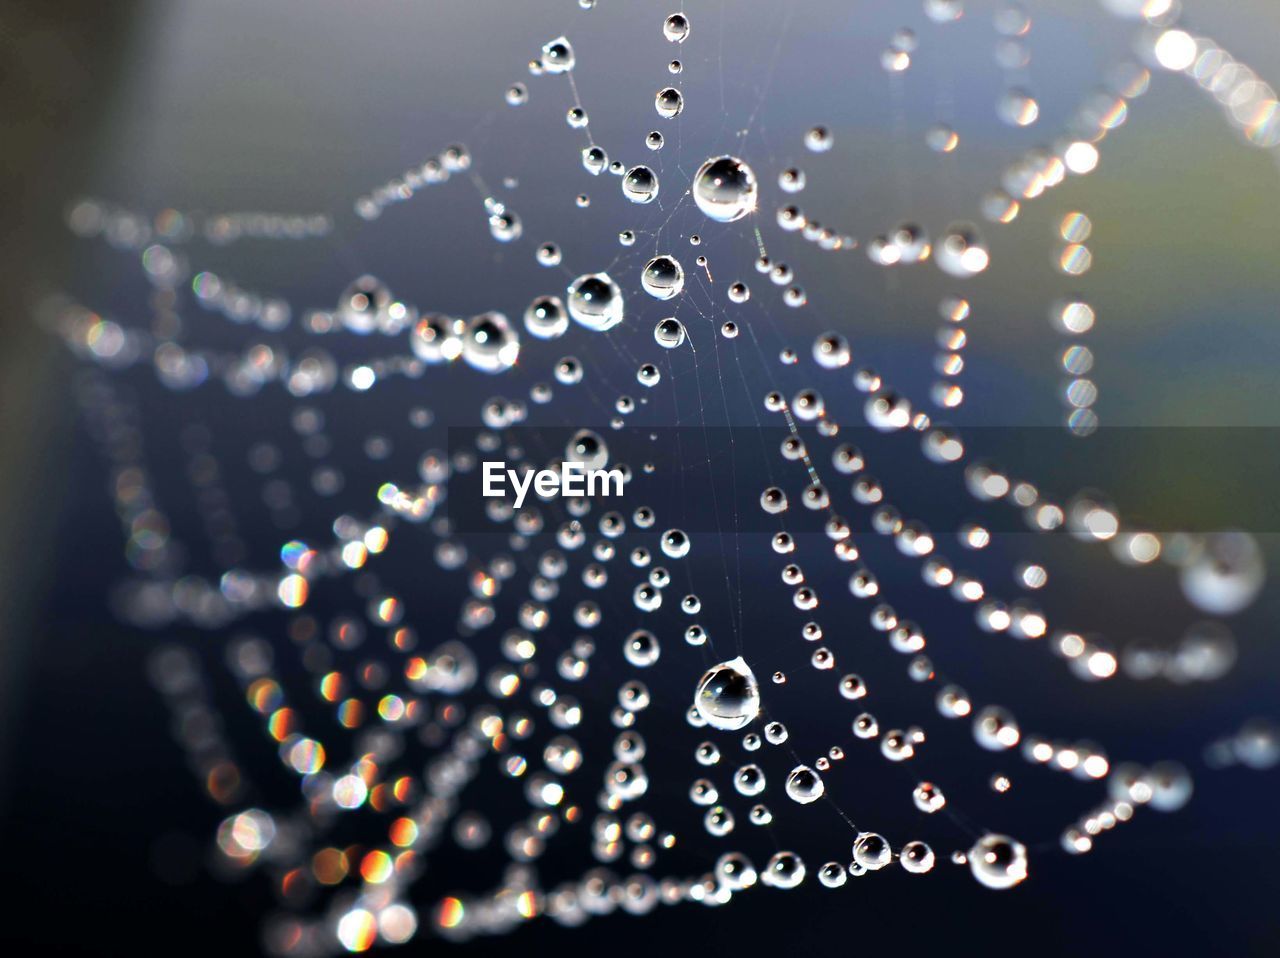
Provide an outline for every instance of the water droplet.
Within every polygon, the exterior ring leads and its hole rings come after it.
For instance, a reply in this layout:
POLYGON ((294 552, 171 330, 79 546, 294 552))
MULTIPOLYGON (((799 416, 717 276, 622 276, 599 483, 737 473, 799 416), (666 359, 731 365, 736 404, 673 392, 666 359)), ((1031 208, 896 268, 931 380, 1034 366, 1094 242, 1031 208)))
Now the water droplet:
POLYGON ((880 61, 883 69, 891 73, 901 73, 909 68, 911 61, 909 52, 889 47, 882 52, 880 61))
POLYGON ((574 434, 566 445, 564 453, 564 461, 581 463, 586 470, 602 469, 608 462, 609 450, 603 438, 592 430, 582 428, 574 434))
POLYGON ((860 865, 868 870, 878 870, 889 864, 892 860, 892 850, 888 842, 883 836, 876 833, 865 832, 858 835, 852 850, 854 860, 860 865))
POLYGON ((659 194, 659 182, 657 176, 648 166, 636 166, 628 170, 622 181, 622 192, 632 203, 645 204, 652 202, 659 194))
POLYGON ((593 175, 600 175, 609 163, 606 151, 597 146, 591 146, 584 149, 582 153, 582 162, 585 169, 593 175))
POLYGON ((617 325, 623 319, 623 299, 621 290, 606 272, 580 276, 568 288, 568 311, 571 318, 586 328, 596 331, 605 331, 617 325))
POLYGON ((565 37, 562 36, 545 44, 542 48, 541 66, 546 73, 553 74, 565 73, 573 69, 576 61, 572 46, 565 37))
POLYGON ((690 23, 684 14, 676 13, 667 17, 663 25, 663 33, 667 40, 676 43, 683 43, 690 34, 690 23))
POLYGON ((848 874, 844 867, 836 862, 828 862, 821 867, 818 873, 819 882, 826 888, 838 888, 844 885, 848 879, 848 874))
POLYGON ((663 254, 651 259, 644 268, 641 275, 641 287, 650 295, 660 300, 668 300, 679 294, 684 286, 684 272, 682 266, 673 256, 663 254))
POLYGON ((438 314, 426 314, 417 321, 410 335, 410 346, 416 357, 429 364, 436 364, 453 361, 462 353, 462 342, 460 334, 460 321, 438 314))
POLYGON ((660 646, 657 639, 651 632, 641 629, 634 632, 628 637, 624 644, 624 656, 629 663, 635 667, 646 668, 655 664, 660 656, 660 646))
MULTIPOLYGON (((789 851, 779 851, 770 858, 760 876, 761 882, 768 886, 784 890, 794 888, 801 884, 806 874, 804 863, 798 855, 789 851)), ((771 820, 770 815, 766 821, 771 820)))
POLYGON ((971 872, 980 883, 989 888, 999 890, 1010 888, 1027 878, 1027 853, 1024 845, 1006 836, 995 834, 987 834, 977 841, 969 851, 967 857, 971 872))
POLYGON ((355 280, 343 293, 339 301, 338 314, 343 326, 350 331, 359 334, 367 334, 379 327, 381 321, 380 317, 391 307, 393 299, 389 289, 380 281, 371 275, 364 275, 355 280))
POLYGON ((524 318, 525 327, 535 337, 546 340, 558 338, 568 330, 569 318, 562 301, 556 296, 541 296, 532 301, 525 311, 524 318))
POLYGON ((758 188, 755 175, 751 168, 736 157, 726 155, 707 160, 695 174, 692 190, 696 205, 709 218, 719 222, 729 222, 736 221, 756 209, 758 188))
POLYGON ((1017 744, 1021 736, 1016 720, 1008 711, 998 706, 986 706, 975 715, 973 726, 975 740, 984 748, 991 751, 999 751, 1011 748, 1017 744))
POLYGON ((935 785, 929 782, 920 782, 912 792, 914 803, 919 810, 927 814, 931 814, 938 811, 945 806, 946 800, 941 790, 935 785))
POLYGON ((735 890, 745 889, 754 885, 758 879, 755 869, 748 858, 740 852, 731 852, 720 857, 717 861, 715 870, 718 877, 729 887, 735 890))
POLYGON ((1265 582, 1266 571, 1262 552, 1255 538, 1246 532, 1229 531, 1209 534, 1198 542, 1190 559, 1181 571, 1180 582, 1183 593, 1191 604, 1204 612, 1216 615, 1230 615, 1246 609, 1256 598, 1265 582))
POLYGON ((755 719, 760 709, 760 695, 756 678, 744 659, 739 657, 713 666, 700 678, 694 698, 694 707, 710 727, 726 731, 734 731, 745 727, 755 719))
POLYGON ((938 153, 952 153, 959 144, 959 135, 950 127, 944 124, 938 124, 933 126, 926 132, 925 141, 929 149, 938 153))
POLYGON ((462 357, 469 365, 478 370, 491 373, 502 372, 514 366, 518 358, 520 347, 518 335, 504 314, 496 312, 488 312, 471 318, 467 323, 462 339, 462 357))
POLYGON ((753 797, 763 792, 766 786, 766 779, 763 771, 757 764, 747 764, 738 769, 734 776, 734 787, 741 794, 748 797, 753 797))
POLYGON ((522 224, 520 218, 512 211, 506 210, 500 203, 493 203, 488 221, 491 235, 500 242, 511 242, 519 238, 522 234, 522 224))
POLYGON ((829 130, 822 126, 815 126, 805 133, 804 142, 806 148, 812 152, 819 153, 829 151, 833 144, 833 138, 829 130))
POLYGON ((793 800, 801 804, 809 804, 822 797, 825 791, 825 787, 821 778, 816 771, 805 765, 799 765, 790 772, 786 781, 785 788, 786 794, 793 800))
POLYGON ((672 316, 659 321, 654 327, 654 338, 659 345, 667 349, 675 349, 684 343, 686 336, 685 328, 681 322, 672 316))
POLYGON ((927 234, 921 227, 913 223, 902 223, 890 235, 889 239, 897 252, 897 262, 908 264, 919 262, 930 254, 931 248, 927 234))
POLYGON ((958 223, 950 225, 937 248, 935 259, 939 267, 950 275, 963 278, 975 275, 986 269, 989 263, 989 252, 975 228, 971 224, 958 223))
POLYGON ((1007 123, 1014 126, 1025 127, 1035 123, 1039 115, 1039 104, 1027 91, 1017 88, 1006 91, 999 104, 999 115, 1007 123))
POLYGON ((679 529, 669 529, 663 535, 661 541, 661 548, 664 554, 670 558, 677 559, 685 557, 690 551, 691 543, 687 534, 679 529))
POLYGON ((922 874, 931 870, 935 863, 935 854, 927 844, 921 841, 912 841, 903 846, 900 853, 900 861, 903 868, 911 874, 922 874))
POLYGON ((784 170, 779 176, 779 185, 782 190, 789 193, 795 193, 804 189, 805 183, 805 175, 802 170, 793 167, 784 170))
POLYGON ((980 208, 984 218, 991 222, 1006 223, 1012 222, 1018 215, 1021 207, 1019 203, 1002 190, 994 190, 984 195, 981 201, 980 208))
POLYGON ((828 369, 837 369, 848 365, 852 358, 852 352, 847 339, 838 333, 830 332, 818 337, 814 342, 813 353, 815 361, 821 366, 828 369))
POLYGON ((929 19, 937 23, 945 23, 957 20, 963 15, 963 0, 925 0, 924 5, 925 12, 929 19))
POLYGON ((867 421, 874 428, 883 432, 896 431, 907 427, 911 420, 911 406, 907 399, 894 392, 887 390, 875 394, 868 398, 864 410, 867 421))
POLYGON ((582 381, 583 369, 581 362, 574 357, 564 357, 557 363, 554 373, 556 380, 564 385, 573 385, 582 381))
POLYGON ((683 98, 679 90, 671 87, 660 89, 655 96, 655 108, 659 115, 664 118, 671 119, 678 115, 683 109, 683 98))
POLYGON ((761 495, 760 501, 762 509, 769 514, 778 514, 787 510, 788 502, 785 492, 777 487, 771 487, 764 490, 761 495))

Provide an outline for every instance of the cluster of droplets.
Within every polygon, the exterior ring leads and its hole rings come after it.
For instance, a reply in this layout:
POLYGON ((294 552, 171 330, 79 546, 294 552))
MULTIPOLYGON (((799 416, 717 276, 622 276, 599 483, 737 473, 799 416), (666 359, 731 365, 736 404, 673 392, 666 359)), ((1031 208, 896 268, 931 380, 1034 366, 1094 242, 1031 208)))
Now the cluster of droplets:
POLYGON ((188 243, 198 236, 214 246, 223 246, 242 240, 305 240, 325 237, 332 232, 333 220, 329 214, 290 214, 255 211, 208 213, 183 212, 175 209, 165 209, 153 217, 94 199, 81 199, 67 213, 67 225, 75 236, 85 239, 104 238, 111 246, 122 249, 141 249, 153 241, 173 245, 188 243))
POLYGON ((472 163, 470 152, 464 145, 452 145, 417 166, 409 169, 355 200, 355 211, 361 219, 369 221, 377 219, 387 207, 410 199, 428 187, 446 182, 454 175, 468 171, 472 163))
MULTIPOLYGON (((858 244, 852 236, 838 233, 808 214, 794 202, 787 202, 777 210, 776 217, 779 227, 788 232, 798 232, 801 237, 814 244, 820 249, 829 251, 855 248, 858 244)), ((780 189, 789 194, 801 193, 806 184, 806 174, 798 167, 790 167, 779 173, 778 182, 780 189)))
MULTIPOLYGON (((719 905, 757 885, 787 890, 810 875, 799 853, 777 849, 757 869, 737 824, 769 826, 768 782, 796 805, 841 804, 844 749, 870 746, 883 760, 908 769, 929 746, 922 723, 883 728, 867 706, 871 686, 823 627, 823 577, 806 571, 801 539, 785 530, 791 502, 816 515, 853 599, 870 607, 866 625, 903 657, 929 713, 968 725, 976 749, 1105 786, 1106 796, 1060 832, 1060 847, 1077 855, 1143 807, 1173 812, 1192 796, 1191 774, 1179 763, 1113 763, 1096 742, 1028 732, 1004 705, 976 702, 929 658, 924 630, 890 603, 838 505, 847 501, 934 587, 969 612, 978 631, 1045 643, 1077 677, 1213 681, 1235 664, 1235 640, 1216 620, 1193 625, 1173 651, 1053 626, 1032 596, 1051 582, 1048 564, 1025 559, 1012 571, 1018 599, 1001 600, 990 583, 953 565, 923 521, 901 514, 835 417, 845 406, 806 384, 790 397, 770 390, 763 405, 788 427, 777 453, 784 472, 758 494, 759 509, 779 525, 770 542, 810 666, 852 715, 819 753, 803 759, 782 720, 788 681, 780 652, 731 635, 739 654, 719 662, 707 628, 696 620, 678 632, 701 666, 666 638, 665 614, 700 615, 704 599, 672 587, 694 546, 689 532, 660 526, 647 505, 625 516, 589 499, 488 502, 484 517, 502 545, 473 544, 439 511, 449 480, 502 453, 521 473, 567 461, 599 469, 612 462, 610 446, 595 429, 578 429, 553 457, 521 446, 505 431, 527 421, 525 401, 493 397, 480 410, 484 429, 471 448, 423 451, 410 478, 382 483, 367 518, 343 514, 331 523, 331 541, 288 539, 269 572, 245 572, 242 532, 214 509, 204 519, 224 574, 215 580, 182 574, 181 550, 152 494, 133 409, 95 368, 81 402, 115 478, 115 504, 137 580, 121 593, 126 618, 156 628, 179 620, 218 630, 256 612, 279 611, 319 703, 356 746, 338 748, 309 731, 271 644, 250 635, 227 644, 226 664, 303 796, 300 807, 275 812, 245 804, 256 791, 221 732, 197 658, 176 646, 153 659, 153 676, 209 797, 229 809, 214 839, 230 868, 269 870, 284 902, 350 882, 320 913, 291 912, 268 929, 270 947, 288 955, 407 942, 424 922, 450 940, 504 933, 540 915, 569 926, 620 909, 636 916, 679 901, 719 905), (686 722, 706 737, 691 749, 696 826, 681 833, 652 810, 644 722, 653 702, 646 671, 676 669, 693 692, 686 722), (431 538, 433 567, 464 592, 456 609, 429 608, 418 622, 455 623, 423 650, 404 596, 380 581, 375 568, 393 540, 416 528, 431 538), (494 889, 438 899, 419 915, 412 892, 425 852, 446 841, 473 852, 499 841, 510 863, 494 889), (528 807, 504 826, 465 806, 465 785, 494 767, 528 807), (560 835, 583 834, 598 867, 544 890, 537 863, 560 835), (664 874, 664 855, 697 830, 716 848, 703 875, 664 874), (334 822, 375 814, 386 832, 359 846, 337 843, 334 822), (571 693, 575 683, 616 679, 619 653, 624 671, 601 717, 571 693), (359 613, 322 616, 312 598, 351 579, 359 613), (599 591, 616 585, 648 627, 621 626, 599 591), (586 724, 609 722, 611 751, 599 762, 578 741, 586 724), (712 777, 729 754, 728 733, 750 756, 717 785, 712 777), (471 637, 499 631, 497 665, 483 661, 471 637), (767 710, 748 655, 774 683, 767 710), (767 752, 787 755, 775 772, 767 752)), ((196 221, 174 211, 148 218, 85 201, 69 213, 73 232, 137 254, 156 294, 150 330, 131 327, 62 301, 47 322, 85 360, 110 373, 150 361, 166 389, 188 391, 216 375, 240 398, 277 381, 298 401, 344 386, 359 393, 394 375, 416 378, 455 360, 486 374, 510 370, 522 356, 518 327, 496 309, 462 319, 409 306, 369 274, 350 282, 332 309, 300 311, 204 271, 190 279, 195 303, 259 337, 296 325, 306 334, 383 337, 394 353, 344 365, 323 348, 292 355, 262 341, 234 354, 183 347, 176 305, 192 271, 176 247, 192 238, 196 221)), ((1104 543, 1124 565, 1172 564, 1188 603, 1209 616, 1233 615, 1256 600, 1266 576, 1260 548, 1247 533, 1168 537, 1130 526, 1096 493, 1055 504, 1035 484, 971 457, 960 432, 933 419, 864 365, 851 370, 864 421, 875 432, 915 435, 926 464, 949 466, 973 501, 1009 503, 1037 533, 1064 530, 1083 543, 1104 543)), ((603 333, 623 325, 633 288, 677 311, 687 296, 685 262, 661 242, 636 272, 588 272, 528 302, 522 326, 535 341, 559 340, 576 326, 603 333)), ((1126 66, 1079 113, 1067 137, 1022 156, 978 206, 987 222, 1011 223, 1023 203, 1098 164, 1098 145, 1150 82, 1146 69, 1126 66)), ((1146 17, 1155 65, 1192 75, 1260 147, 1280 140, 1271 89, 1210 42, 1174 28, 1169 6, 1106 0, 1113 13, 1146 17)), ((985 272, 992 254, 974 225, 957 221, 934 235, 908 221, 864 244, 876 266, 932 262, 956 280, 985 272)), ((616 174, 625 199, 640 206, 659 202, 659 175, 651 165, 625 165, 596 144, 575 84, 575 48, 564 36, 545 43, 529 74, 567 77, 573 97, 565 122, 587 138, 580 163, 588 175, 616 174)), ((760 186, 749 162, 728 152, 705 159, 682 194, 712 224, 756 223, 760 186)), ((844 818, 851 834, 814 874, 830 890, 896 862, 911 875, 932 872, 940 858, 920 839, 897 844, 844 818)), ((1007 89, 996 110, 1015 128, 1036 124, 1040 105, 1018 82, 1031 22, 1019 6, 1005 6, 994 19, 1007 89)), ((1028 878, 1028 848, 1012 837, 986 832, 946 856, 988 889, 1008 889, 1028 878)), ((957 409, 970 303, 951 295, 940 301, 933 406, 957 409)), ((362 220, 473 167, 470 151, 456 145, 355 201, 362 220)), ((215 244, 244 236, 303 239, 329 232, 328 218, 227 214, 203 221, 204 238, 215 244)), ((1254 721, 1208 747, 1209 764, 1268 768, 1280 760, 1275 727, 1254 721)), ((1072 432, 1093 431, 1092 352, 1073 338, 1061 358, 1072 432)), ((277 525, 293 522, 297 495, 279 473, 280 450, 262 443, 249 456, 277 525)), ((657 320, 635 379, 648 390, 662 383, 658 352, 690 343, 687 324, 673 315, 657 320)), ((1057 266, 1069 278, 1089 270, 1089 217, 1071 212, 1060 221, 1057 266)), ((829 251, 859 246, 788 202, 777 209, 777 226, 829 251)), ((324 463, 335 444, 318 409, 300 404, 291 423, 303 453, 324 463)), ((187 442, 192 485, 209 502, 227 498, 206 436, 187 442)), ((855 349, 842 332, 814 338, 811 367, 818 376, 849 375, 855 349)), ((475 177, 494 242, 518 245, 526 238, 522 219, 475 177)), ((755 228, 756 267, 791 308, 809 303, 790 266, 771 260, 755 228)), ((584 381, 584 363, 564 355, 528 394, 535 406, 584 381)), ((920 39, 906 27, 892 36, 880 59, 893 84, 904 82, 920 39)), ((1076 298, 1054 304, 1051 316, 1065 337, 1092 329, 1093 307, 1076 298)), ((941 785, 915 778, 909 801, 925 819, 950 806, 941 785)), ((344 486, 342 469, 326 462, 311 473, 312 492, 331 497, 344 486)), ((679 88, 664 85, 653 97, 658 117, 674 121, 686 104, 679 88)), ((945 25, 964 14, 960 0, 924 0, 927 19, 945 25)), ((955 537, 966 554, 987 548, 992 532, 971 521, 955 537)), ((690 18, 677 12, 662 20, 662 36, 677 46, 691 37, 690 18)), ((951 154, 960 136, 944 122, 926 133, 928 149, 951 154)), ((830 128, 815 125, 802 138, 808 152, 826 154, 837 142, 830 128)), ((392 441, 372 433, 362 447, 367 460, 386 463, 392 441)), ((814 169, 778 173, 782 193, 800 194, 814 169)), ((545 241, 533 253, 540 267, 562 268, 560 245, 545 241)), ((741 280, 725 287, 731 305, 748 304, 752 291, 741 280)), ((637 404, 625 393, 613 399, 615 429, 637 404)), ((518 81, 504 93, 513 108, 529 102, 529 87, 518 81)), ((709 259, 698 255, 689 273, 713 283, 709 259)), ((628 486, 654 469, 621 465, 628 486)), ((426 430, 434 416, 415 407, 409 422, 426 430)), ((643 141, 656 154, 668 139, 655 129, 643 141)), ((997 772, 989 788, 1007 794, 1013 780, 997 772)), ((781 365, 799 366, 801 355, 785 347, 781 365)), ((723 338, 737 338, 739 324, 725 320, 723 338)))

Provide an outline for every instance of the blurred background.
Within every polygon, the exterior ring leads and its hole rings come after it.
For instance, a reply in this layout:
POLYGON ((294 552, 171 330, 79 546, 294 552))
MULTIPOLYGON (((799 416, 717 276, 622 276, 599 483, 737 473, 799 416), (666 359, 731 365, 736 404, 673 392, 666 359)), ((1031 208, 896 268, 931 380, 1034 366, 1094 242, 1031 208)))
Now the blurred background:
MULTIPOLYGON (((1061 137, 1077 110, 1133 54, 1142 29, 1092 2, 1027 3, 1026 66, 998 63, 997 4, 968 1, 959 22, 935 25, 917 3, 687 3, 692 33, 678 48, 661 35, 665 5, 604 0, 588 11, 575 2, 248 1, 6 2, 0 15, 0 71, 6 120, 0 349, 0 833, 15 862, 0 942, 52 954, 257 953, 278 903, 266 876, 219 867, 213 837, 225 815, 190 769, 146 662, 160 643, 190 648, 218 676, 228 630, 124 625, 111 604, 132 577, 100 444, 76 407, 94 407, 99 380, 35 319, 50 294, 64 294, 126 327, 149 328, 151 290, 134 251, 72 236, 67 213, 85 195, 134 211, 261 211, 326 215, 333 229, 311 241, 191 242, 188 264, 305 309, 331 308, 352 278, 373 272, 409 303, 458 316, 497 308, 515 319, 536 294, 562 293, 565 279, 536 265, 531 244, 558 242, 569 276, 602 269, 628 281, 628 321, 607 338, 576 328, 555 344, 526 339, 519 366, 497 380, 459 365, 357 394, 342 387, 305 405, 321 413, 340 487, 323 493, 309 478, 317 458, 297 450, 297 402, 277 390, 239 399, 215 383, 177 395, 148 368, 102 373, 136 422, 155 490, 188 545, 176 573, 214 577, 230 565, 269 570, 284 540, 320 538, 338 513, 369 514, 378 482, 411 475, 423 448, 446 446, 445 425, 478 425, 480 405, 495 394, 524 398, 564 354, 583 361, 586 388, 562 391, 528 425, 606 428, 619 394, 638 395, 637 362, 660 361, 665 378, 635 419, 646 426, 754 428, 765 391, 815 385, 851 421, 862 401, 845 375, 820 381, 773 358, 833 328, 904 394, 925 397, 933 380, 938 299, 958 291, 972 302, 962 408, 947 415, 991 455, 1061 498, 1094 484, 1129 514, 1175 528, 1247 527, 1276 569, 1274 428, 1280 419, 1277 152, 1248 144, 1195 81, 1161 69, 1103 144, 1100 168, 1028 203, 1009 226, 983 221, 979 203, 1020 154, 1061 137), (977 221, 993 265, 961 283, 928 265, 884 270, 859 251, 825 252, 774 225, 778 172, 795 163, 808 174, 800 201, 810 216, 863 240, 911 220, 936 237, 954 220, 977 221), (579 162, 584 136, 563 122, 574 96, 563 76, 531 77, 525 65, 561 33, 576 49, 575 81, 595 140, 627 164, 650 162, 663 182, 658 204, 629 205, 608 173, 593 180, 579 162), (1048 316, 1061 298, 1087 298, 1099 316, 1090 336, 1102 433, 1079 440, 1063 430, 1063 338, 1048 316), (695 350, 658 356, 650 330, 670 307, 643 298, 634 279, 647 258, 670 247, 686 260, 706 254, 711 272, 679 308, 695 350), (675 201, 706 157, 740 154, 761 179, 761 214, 720 226, 675 201), (366 223, 352 212, 355 199, 456 142, 469 148, 475 176, 455 176, 366 223), (234 535, 213 536, 189 469, 199 451, 219 463, 234 535), (1061 220, 1075 210, 1092 219, 1092 268, 1080 277, 1055 269, 1061 220), (264 441, 284 450, 292 508, 267 510, 249 454, 264 441), (757 224, 773 258, 793 265, 810 305, 789 310, 754 270, 757 224), (511 204, 526 224, 521 244, 495 244, 482 202, 487 194, 511 204), (1040 118, 1027 129, 1003 123, 996 106, 1011 84, 1035 94, 1040 118), (887 75, 880 52, 903 26, 919 37, 909 71, 887 75), (652 95, 674 82, 687 103, 675 122, 657 117, 652 95), (925 133, 943 121, 961 134, 954 155, 928 150, 925 133), (719 289, 736 278, 752 284, 751 303, 732 311, 719 289), (817 123, 833 131, 830 153, 806 153, 802 136, 817 123), (390 437, 394 454, 375 463, 361 450, 370 435, 390 437), (514 109, 502 97, 512 82, 527 83, 530 102, 514 109), (418 406, 436 415, 425 438, 406 419, 418 406), (733 342, 715 334, 727 318, 745 328, 733 342), (648 130, 665 132, 662 152, 644 150, 648 130), (640 234, 634 249, 617 244, 623 228, 640 234)), ((1030 728, 1102 742, 1114 758, 1182 760, 1195 774, 1196 796, 1179 815, 1142 815, 1079 859, 1061 853, 1056 835, 1103 791, 975 752, 962 729, 930 729, 930 759, 971 821, 1019 836, 1033 849, 1032 879, 1010 894, 992 895, 950 866, 928 879, 888 872, 831 894, 811 880, 790 894, 761 891, 719 910, 689 905, 567 929, 540 920, 508 937, 449 946, 464 954, 546 949, 627 955, 665 948, 723 956, 850 947, 982 951, 1273 954, 1280 935, 1270 871, 1280 845, 1274 819, 1276 772, 1205 768, 1203 749, 1250 718, 1280 715, 1275 589, 1229 620, 1239 660, 1223 681, 1077 683, 1046 649, 986 635, 880 543, 883 585, 938 639, 934 659, 980 699, 1006 702, 1030 728), (985 787, 994 772, 1014 775, 1008 796, 985 787)), ((731 636, 761 677, 786 668, 786 718, 794 739, 824 750, 833 718, 812 699, 798 622, 760 526, 739 530, 726 502, 754 509, 766 471, 746 463, 729 497, 705 448, 680 473, 708 630, 731 636)), ((1097 549, 1010 532, 970 562, 980 574, 1034 554, 1062 571, 1038 602, 1075 628, 1170 648, 1197 620, 1170 569, 1126 570, 1097 549)), ((697 738, 682 717, 702 659, 688 661, 652 678, 654 725, 681 744, 649 757, 654 804, 689 829, 690 869, 705 868, 719 851, 685 798, 697 738)), ((1273 3, 1185 0, 1183 23, 1277 83, 1280 12, 1273 3)), ((868 754, 834 773, 827 789, 896 843, 918 835, 908 773, 868 754)), ((378 573, 421 616, 420 631, 450 631, 466 586, 434 569, 426 532, 397 541, 378 573)), ((232 679, 210 678, 223 732, 262 791, 244 797, 264 807, 298 800, 232 679)), ((950 534, 955 528, 941 478, 911 448, 886 442, 870 456, 894 501, 950 534)), ((835 816, 775 806, 778 821, 757 855, 794 846, 814 868, 849 841, 835 816)), ((413 902, 424 911, 443 894, 494 885, 503 856, 443 849, 413 902)), ((928 706, 890 651, 869 642, 858 658, 890 722, 911 722, 928 706)), ((185 343, 244 349, 250 333, 183 305, 185 343)), ((829 622, 867 632, 834 562, 807 571, 833 595, 829 622)), ((272 611, 242 625, 288 654, 288 616, 272 611)), ((322 619, 364 604, 359 581, 318 599, 322 619)), ((584 849, 547 858, 548 885, 590 865, 584 849)), ((332 337, 339 364, 365 361, 379 349, 353 337, 332 337)), ((520 801, 480 791, 492 821, 518 814, 520 801)), ((615 689, 604 680, 581 688, 583 703, 609 706, 615 689)), ((943 857, 968 842, 941 829, 925 837, 943 857)), ((628 587, 603 598, 629 631, 628 587)), ((289 349, 305 345, 292 328, 276 337, 289 349)))

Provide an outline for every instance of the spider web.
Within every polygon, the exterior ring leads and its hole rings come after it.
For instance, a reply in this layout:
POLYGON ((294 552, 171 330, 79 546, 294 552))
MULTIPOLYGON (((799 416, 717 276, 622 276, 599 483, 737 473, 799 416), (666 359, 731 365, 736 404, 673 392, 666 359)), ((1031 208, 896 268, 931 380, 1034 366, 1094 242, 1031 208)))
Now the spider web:
MULTIPOLYGON (((1040 855, 1080 854, 1147 809, 1174 811, 1190 797, 1192 752, 1155 762, 1139 728, 1111 750, 1096 740, 1081 690, 1140 682, 1189 684, 1223 677, 1238 653, 1222 618, 1248 606, 1262 586, 1262 553, 1251 535, 1131 522, 1104 494, 1063 486, 1070 469, 1035 457, 1004 469, 1050 423, 1057 457, 1081 460, 1109 395, 1091 378, 1093 305, 1074 282, 1095 268, 1089 231, 1109 220, 1075 185, 1104 162, 1149 88, 1204 87, 1251 146, 1273 154, 1279 132, 1272 89, 1168 10, 1115 3, 1092 18, 1102 56, 1071 105, 1034 101, 1037 26, 1022 10, 931 3, 878 34, 861 19, 856 64, 824 63, 821 85, 856 90, 873 106, 852 118, 794 88, 799 6, 769 5, 743 40, 731 9, 689 11, 686 40, 643 45, 644 79, 618 76, 640 54, 572 41, 578 18, 612 16, 603 33, 626 46, 631 19, 659 37, 668 12, 592 9, 536 16, 549 43, 528 49, 543 65, 436 152, 334 209, 307 213, 138 211, 93 199, 72 206, 68 225, 91 244, 82 278, 136 264, 129 320, 64 297, 49 303, 45 321, 85 363, 77 388, 87 429, 103 452, 133 574, 115 596, 121 617, 160 635, 151 670, 198 781, 226 814, 212 839, 227 873, 262 872, 280 903, 264 921, 267 946, 281 954, 323 954, 415 939, 501 934, 542 916, 570 926, 618 909, 637 914, 682 901, 718 905, 759 886, 842 885, 891 864, 936 875, 963 864, 988 888, 1020 883, 1040 855), (635 448, 625 501, 542 501, 522 512, 493 505, 483 527, 466 526, 448 507, 485 458, 544 466, 564 456, 564 426, 616 451, 635 448), (606 272, 623 290, 625 321, 603 333, 576 324, 543 341, 521 320, 525 304, 606 272), (1005 296, 1021 302, 1028 246, 1054 269, 1054 293, 1032 288, 1047 361, 1010 372, 1007 353, 977 349, 1005 296), (761 712, 742 733, 712 729, 690 703, 701 675, 741 655, 761 684, 761 712), (690 189, 704 160, 726 154, 749 165, 760 189, 758 209, 737 222, 715 223, 700 212, 690 189), (373 310, 352 309, 351 280, 381 270, 351 240, 398 227, 428 264, 430 284, 361 287, 373 310), (1011 152, 982 154, 967 168, 964 99, 1004 118, 1011 152), (998 77, 931 57, 931 48, 975 36, 997 46, 998 77), (658 302, 639 285, 645 265, 665 254, 683 264, 681 292, 658 302), (515 363, 461 320, 499 311, 515 363), (652 203, 628 204, 618 187, 640 165, 661 184, 652 203), (445 355, 413 347, 419 321, 448 316, 445 355), (653 113, 649 88, 682 88, 686 108, 674 119, 653 113), (679 321, 681 344, 664 350, 651 331, 667 317, 679 321), (582 152, 599 146, 622 168, 587 171, 582 152), (1175 602, 1185 615, 1155 626, 1142 607, 1175 602), (561 23, 576 63, 550 71, 561 23), (632 647, 638 629, 662 648, 652 663, 632 647), (1175 636, 1152 645, 1126 639, 1144 625, 1175 636), (590 121, 565 133, 559 114, 576 108, 590 121), (762 772, 763 793, 741 785, 744 765, 762 772), (761 494, 777 489, 788 507, 761 511, 761 494), (779 175, 802 170, 804 189, 785 192, 779 175), (627 106, 595 111, 614 86, 627 106), (644 363, 658 371, 651 388, 635 378, 644 363), (820 796, 788 783, 820 778, 820 796)), ((1188 744, 1213 764, 1273 765, 1275 733, 1255 722, 1212 743, 1212 729, 1188 744)))

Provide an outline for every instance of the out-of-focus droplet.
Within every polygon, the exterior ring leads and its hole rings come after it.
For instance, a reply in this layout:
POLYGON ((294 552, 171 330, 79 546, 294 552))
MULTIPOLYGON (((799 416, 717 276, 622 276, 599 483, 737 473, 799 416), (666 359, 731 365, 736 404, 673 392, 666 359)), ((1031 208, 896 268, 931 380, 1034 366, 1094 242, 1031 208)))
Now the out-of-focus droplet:
POLYGON ((978 840, 968 852, 967 857, 972 875, 985 887, 998 890, 1010 888, 1024 880, 1028 872, 1026 847, 1020 843, 1006 836, 995 834, 987 834, 978 840))

